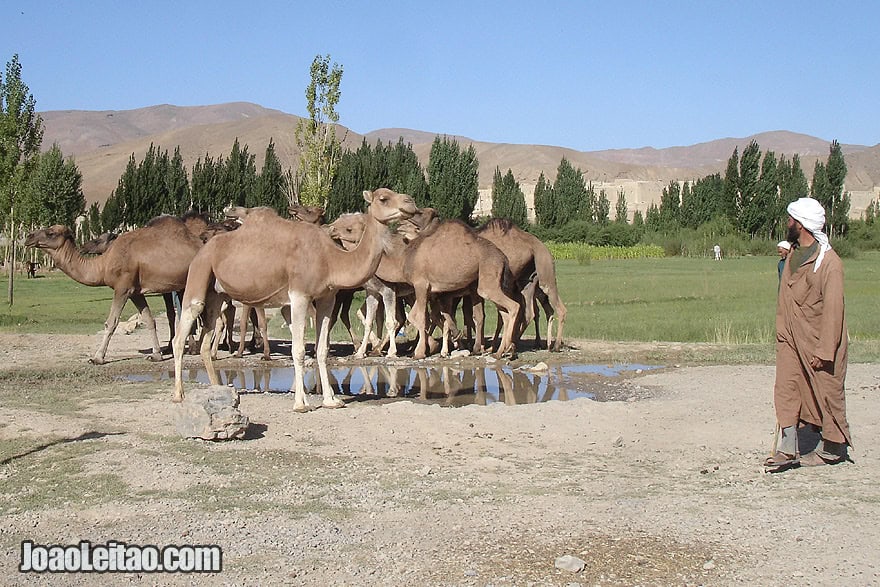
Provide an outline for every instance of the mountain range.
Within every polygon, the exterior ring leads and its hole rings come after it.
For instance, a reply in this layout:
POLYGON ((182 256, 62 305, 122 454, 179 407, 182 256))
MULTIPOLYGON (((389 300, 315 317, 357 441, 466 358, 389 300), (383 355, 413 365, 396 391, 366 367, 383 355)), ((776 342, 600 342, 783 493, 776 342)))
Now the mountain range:
MULTIPOLYGON (((114 190, 132 154, 140 162, 150 145, 171 152, 178 146, 188 171, 200 157, 228 157, 235 139, 254 156, 259 170, 269 141, 274 141, 276 153, 285 169, 294 166, 298 156, 294 135, 298 116, 244 102, 186 107, 164 105, 122 111, 92 111, 70 110, 40 112, 45 127, 43 149, 57 143, 65 156, 73 156, 83 177, 83 191, 88 203, 105 201, 114 190)), ((626 195, 629 211, 644 210, 653 202, 658 202, 664 186, 673 180, 693 180, 715 172, 723 174, 735 147, 741 152, 754 139, 763 151, 791 157, 798 153, 804 173, 810 178, 816 161, 828 159, 830 141, 789 131, 778 130, 739 138, 723 138, 698 144, 657 149, 650 147, 584 152, 557 146, 492 143, 451 135, 463 147, 473 144, 479 163, 480 200, 476 210, 485 212, 490 203, 491 185, 496 167, 504 174, 509 168, 523 189, 530 207, 533 188, 541 172, 553 182, 561 157, 567 158, 598 189, 605 189, 612 203, 621 189, 626 195)), ((880 144, 872 146, 842 145, 848 171, 845 188, 852 197, 851 215, 858 216, 872 199, 880 197, 880 144)), ((366 142, 403 140, 410 144, 425 167, 434 138, 445 133, 391 127, 360 134, 341 126, 336 130, 344 146, 355 149, 366 142)))

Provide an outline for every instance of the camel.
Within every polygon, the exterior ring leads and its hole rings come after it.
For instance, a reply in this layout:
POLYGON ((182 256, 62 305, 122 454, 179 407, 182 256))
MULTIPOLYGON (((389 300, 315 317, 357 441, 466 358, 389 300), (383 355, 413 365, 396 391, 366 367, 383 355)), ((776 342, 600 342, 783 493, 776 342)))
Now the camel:
POLYGON ((108 286, 115 290, 102 341, 90 362, 103 365, 110 340, 117 327, 120 314, 126 302, 131 298, 152 336, 152 352, 147 358, 156 361, 163 360, 154 319, 144 295, 156 293, 163 294, 184 289, 190 262, 202 246, 201 241, 189 232, 181 219, 170 216, 161 216, 151 220, 146 226, 121 234, 101 256, 85 257, 77 250, 71 229, 61 225, 55 225, 32 232, 25 241, 25 245, 45 249, 58 267, 74 280, 88 286, 108 286))
MULTIPOLYGON (((207 242, 191 263, 184 295, 178 333, 186 331, 200 314, 205 314, 206 329, 213 326, 220 299, 217 293, 221 292, 245 304, 264 307, 276 307, 289 304, 291 309, 290 329, 294 377, 291 389, 295 395, 293 410, 300 412, 309 411, 304 382, 305 330, 309 305, 315 303, 317 337, 316 354, 324 407, 337 408, 345 405, 335 394, 329 382, 327 363, 329 344, 329 319, 338 289, 358 287, 373 275, 380 261, 387 238, 387 224, 413 216, 417 209, 411 197, 381 187, 373 192, 365 191, 362 196, 369 203, 367 228, 359 246, 352 251, 344 251, 320 228, 311 224, 282 219, 276 215, 251 213, 238 230, 216 236, 207 242)), ((183 401, 182 366, 184 339, 178 335, 173 342, 175 377, 173 402, 183 401)), ((201 353, 211 384, 219 383, 210 353, 210 337, 206 334, 202 343, 201 353)))
MULTIPOLYGON (((471 299, 490 299, 504 314, 504 331, 501 344, 495 354, 498 359, 508 353, 514 353, 513 340, 520 304, 508 294, 517 295, 513 290, 513 281, 506 257, 493 243, 479 237, 468 225, 456 220, 439 221, 434 220, 409 244, 404 253, 404 272, 408 282, 414 287, 416 299, 408 318, 419 329, 419 338, 414 354, 415 359, 424 358, 427 340, 427 302, 430 294, 447 294, 441 306, 441 312, 444 316, 444 325, 448 325, 452 318, 449 310, 453 295, 471 294, 471 299)), ((482 349, 481 328, 477 333, 476 349, 482 349)), ((473 310, 480 311, 475 301, 473 310)))
MULTIPOLYGON (((397 357, 396 332, 398 327, 395 310, 398 296, 405 295, 412 292, 412 287, 405 283, 402 271, 402 251, 407 246, 402 235, 392 234, 388 245, 374 275, 362 285, 367 295, 365 315, 363 321, 365 329, 364 334, 354 356, 363 359, 370 341, 377 311, 381 302, 384 309, 385 335, 389 343, 388 357, 397 357)), ((327 233, 347 250, 353 250, 358 246, 365 232, 368 220, 365 214, 343 214, 328 226, 327 233)), ((381 351, 385 343, 384 337, 373 349, 381 351)), ((347 308, 343 306, 343 317, 347 308)))
POLYGON ((534 275, 538 286, 546 296, 550 308, 545 308, 548 318, 547 334, 548 350, 561 351, 563 331, 566 314, 566 308, 559 296, 557 284, 554 259, 548 248, 538 238, 519 228, 508 219, 494 218, 476 231, 478 235, 496 245, 507 257, 511 271, 522 289, 525 300, 525 316, 524 324, 528 324, 534 317, 536 325, 536 342, 540 337, 534 310, 535 290, 534 275), (557 322, 555 339, 552 330, 552 325, 554 314, 557 322))

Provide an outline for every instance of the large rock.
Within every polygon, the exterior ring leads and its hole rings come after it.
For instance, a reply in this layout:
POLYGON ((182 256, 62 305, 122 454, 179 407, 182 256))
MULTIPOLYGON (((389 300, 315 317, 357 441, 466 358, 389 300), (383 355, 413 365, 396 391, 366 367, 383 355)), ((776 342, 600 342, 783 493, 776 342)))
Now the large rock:
POLYGON ((239 411, 239 395, 234 389, 223 386, 211 386, 206 388, 196 388, 188 391, 183 401, 178 405, 175 416, 175 425, 177 430, 183 437, 210 440, 226 440, 243 438, 249 423, 248 417, 239 411))

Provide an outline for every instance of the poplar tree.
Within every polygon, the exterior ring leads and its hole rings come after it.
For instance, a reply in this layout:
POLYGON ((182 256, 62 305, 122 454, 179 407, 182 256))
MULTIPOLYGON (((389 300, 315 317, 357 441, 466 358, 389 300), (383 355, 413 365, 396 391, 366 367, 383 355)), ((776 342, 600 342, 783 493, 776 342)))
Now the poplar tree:
POLYGON ((537 224, 542 227, 553 227, 557 225, 556 205, 551 184, 547 180, 542 170, 539 176, 534 192, 534 203, 536 219, 537 224))
POLYGON ((295 140, 300 152, 299 166, 294 174, 293 192, 295 201, 305 205, 318 205, 326 207, 330 193, 332 182, 342 154, 341 143, 336 134, 336 125, 340 118, 335 110, 340 98, 340 87, 343 71, 343 67, 335 63, 330 66, 330 55, 314 57, 310 70, 311 81, 306 90, 307 111, 310 117, 299 120, 295 131, 295 140))
POLYGON ((618 191, 615 209, 615 222, 622 223, 627 223, 628 219, 628 212, 625 191, 622 187, 618 191))
POLYGON ((248 206, 267 206, 277 211, 279 215, 286 216, 289 205, 286 187, 286 178, 280 162, 275 151, 274 141, 271 137, 266 149, 262 170, 256 180, 256 186, 252 191, 248 206))
POLYGON ((428 179, 429 204, 437 210, 441 218, 457 219, 468 223, 479 196, 478 162, 473 144, 463 151, 456 141, 447 137, 436 136, 432 145, 427 169, 428 179))
POLYGON ((23 191, 22 222, 32 226, 41 226, 60 224, 75 228, 77 218, 85 212, 85 200, 82 190, 82 175, 71 158, 65 159, 58 144, 53 144, 51 150, 37 156, 33 171, 29 175, 23 191))
POLYGON ((509 219, 521 228, 527 224, 527 212, 524 195, 519 183, 515 179, 510 168, 503 177, 500 172, 500 168, 496 167, 492 190, 492 208, 491 212, 493 217, 509 219))
POLYGON ((14 301, 14 270, 16 259, 17 224, 21 224, 16 217, 16 206, 24 184, 39 152, 43 136, 42 117, 36 113, 36 103, 27 86, 22 80, 18 55, 16 53, 6 65, 5 77, 0 77, 0 218, 3 222, 4 231, 11 244, 7 250, 8 285, 7 300, 11 306, 14 301))

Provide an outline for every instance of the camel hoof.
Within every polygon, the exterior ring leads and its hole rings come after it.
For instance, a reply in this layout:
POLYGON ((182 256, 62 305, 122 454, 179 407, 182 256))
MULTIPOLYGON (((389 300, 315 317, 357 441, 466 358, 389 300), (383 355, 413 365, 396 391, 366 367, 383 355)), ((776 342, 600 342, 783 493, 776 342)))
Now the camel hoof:
POLYGON ((159 353, 150 353, 152 354, 146 356, 146 360, 150 361, 151 362, 159 362, 163 361, 163 356, 159 353))
POLYGON ((307 404, 302 404, 304 405, 298 405, 294 406, 293 411, 297 413, 307 413, 313 410, 311 406, 307 404))
POLYGON ((272 361, 271 357, 267 356, 263 355, 265 356, 261 356, 260 360, 265 361, 272 361))
POLYGON ((363 359, 365 358, 365 354, 363 353, 355 353, 353 356, 354 359, 363 359))
POLYGON ((335 397, 331 402, 326 401, 321 405, 325 408, 332 409, 344 408, 346 405, 343 401, 335 397))
POLYGON ((95 365, 103 365, 105 362, 103 358, 93 357, 88 360, 89 363, 95 365))

